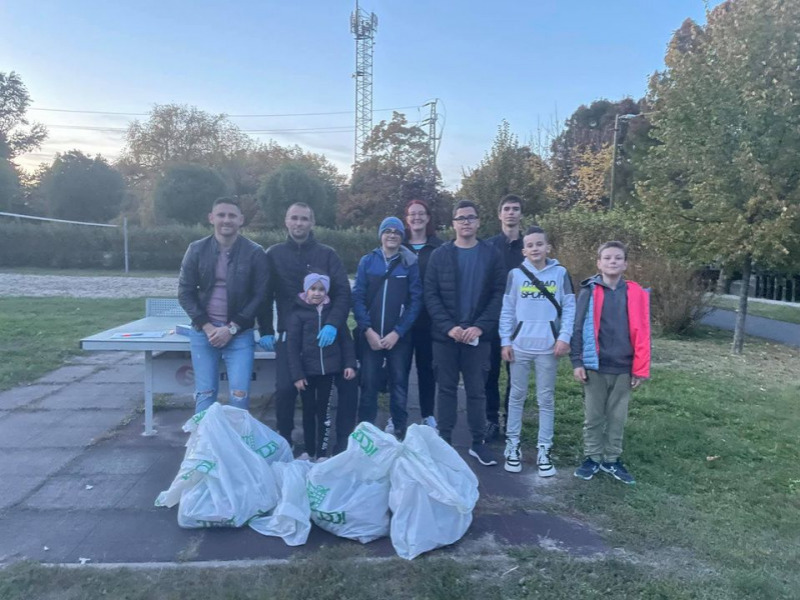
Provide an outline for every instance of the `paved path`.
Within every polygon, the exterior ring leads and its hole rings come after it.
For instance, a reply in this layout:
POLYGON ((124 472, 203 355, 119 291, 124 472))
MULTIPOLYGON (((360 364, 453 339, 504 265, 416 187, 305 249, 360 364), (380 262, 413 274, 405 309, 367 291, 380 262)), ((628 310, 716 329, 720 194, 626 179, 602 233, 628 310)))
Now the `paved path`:
MULTIPOLYGON (((158 436, 142 437, 143 364, 139 355, 122 353, 84 355, 30 385, 0 393, 0 547, 0 564, 28 558, 49 563, 77 563, 84 557, 95 563, 143 563, 284 558, 317 550, 322 545, 357 545, 314 527, 306 545, 291 549, 278 538, 262 536, 248 528, 187 530, 177 526, 177 509, 154 508, 155 496, 170 485, 183 458, 186 436, 179 428, 192 415, 191 398, 171 398, 170 404, 154 412, 158 436)), ((508 474, 500 467, 481 467, 465 454, 469 440, 462 398, 461 427, 454 432, 455 445, 479 476, 481 497, 470 530, 459 543, 438 551, 449 555, 502 552, 510 546, 538 546, 586 556, 609 551, 601 535, 584 523, 558 515, 558 489, 573 485, 604 485, 601 481, 580 482, 571 476, 572 460, 556 461, 563 468, 554 478, 542 479, 535 474, 535 453, 527 453, 523 474, 508 474)), ((264 399, 257 399, 250 412, 274 428, 274 411, 264 399)), ((395 556, 389 539, 385 538, 366 545, 368 556, 395 556)), ((409 406, 418 405, 414 397, 409 406)))
MULTIPOLYGON (((746 334, 761 338, 796 347, 800 347, 800 325, 747 314, 745 325, 746 334)), ((736 312, 722 309, 714 309, 700 321, 704 324, 722 329, 733 331, 735 327, 736 312)))

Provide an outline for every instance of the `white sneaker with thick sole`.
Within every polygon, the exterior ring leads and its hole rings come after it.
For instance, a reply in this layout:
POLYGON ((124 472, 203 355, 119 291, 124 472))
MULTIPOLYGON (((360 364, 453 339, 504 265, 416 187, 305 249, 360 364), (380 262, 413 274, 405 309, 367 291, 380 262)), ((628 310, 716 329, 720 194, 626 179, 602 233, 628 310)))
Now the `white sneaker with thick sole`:
POLYGON ((521 472, 522 468, 522 458, 520 446, 520 442, 517 440, 507 439, 504 453, 505 459, 504 469, 508 472, 517 473, 521 472))
POLYGON ((538 446, 537 464, 539 477, 550 477, 555 475, 557 471, 552 462, 550 455, 550 449, 543 445, 538 446))
POLYGON ((395 427, 393 423, 391 416, 388 420, 384 430, 386 434, 394 435, 395 433, 395 427))

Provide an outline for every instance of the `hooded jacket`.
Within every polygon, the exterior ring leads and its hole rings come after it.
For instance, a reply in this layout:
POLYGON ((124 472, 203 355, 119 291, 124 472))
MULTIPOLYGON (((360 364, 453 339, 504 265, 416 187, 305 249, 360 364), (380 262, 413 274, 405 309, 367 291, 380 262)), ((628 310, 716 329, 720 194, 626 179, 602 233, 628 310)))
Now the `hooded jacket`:
POLYGON ((346 327, 339 329, 334 343, 323 348, 319 347, 317 337, 320 331, 324 327, 332 309, 332 304, 314 305, 308 304, 304 299, 297 297, 290 316, 287 333, 287 351, 291 378, 293 382, 310 376, 327 375, 340 373, 346 368, 356 368, 355 352, 352 339, 346 327))
POLYGON ((381 248, 377 248, 362 258, 359 263, 353 290, 353 314, 360 328, 364 331, 370 327, 382 337, 395 330, 401 338, 407 333, 416 320, 422 305, 422 284, 419 274, 419 266, 416 255, 405 247, 401 245, 398 252, 387 261, 381 248), (388 277, 381 281, 391 264, 396 261, 400 261, 388 277))
POLYGON ((555 297, 562 308, 561 319, 554 305, 538 288, 520 268, 512 268, 508 275, 499 324, 499 335, 503 346, 512 346, 515 351, 532 354, 548 354, 554 351, 555 342, 559 340, 569 344, 572 337, 575 314, 575 297, 571 280, 566 268, 554 259, 547 259, 544 267, 540 272, 527 258, 521 263, 535 275, 555 297))
MULTIPOLYGON (((603 282, 601 275, 596 275, 583 281, 577 300, 576 315, 571 346, 570 356, 573 367, 582 367, 592 370, 600 370, 600 340, 604 301, 607 287, 603 282)), ((638 283, 621 279, 617 287, 624 286, 626 297, 627 324, 631 349, 633 353, 631 371, 631 375, 640 378, 649 378, 651 353, 650 316, 649 294, 638 283)), ((618 350, 612 347, 611 352, 618 350)))

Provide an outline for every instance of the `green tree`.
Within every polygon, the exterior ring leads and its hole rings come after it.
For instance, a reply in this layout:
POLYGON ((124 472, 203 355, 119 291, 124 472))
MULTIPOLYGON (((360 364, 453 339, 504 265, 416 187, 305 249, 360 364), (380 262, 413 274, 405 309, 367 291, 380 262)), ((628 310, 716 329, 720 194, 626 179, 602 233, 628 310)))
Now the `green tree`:
POLYGON ((195 164, 179 164, 168 167, 157 183, 153 194, 155 215, 159 218, 164 218, 189 225, 207 222, 207 216, 211 209, 214 200, 229 193, 229 188, 221 176, 212 168, 195 164))
POLYGON ((196 163, 208 166, 217 166, 237 153, 252 148, 252 140, 222 114, 213 115, 194 107, 176 104, 155 105, 147 121, 141 122, 137 120, 130 124, 126 136, 126 145, 119 163, 133 176, 149 173, 162 174, 167 167, 176 163, 196 163))
POLYGON ((19 212, 18 203, 21 196, 21 191, 19 177, 15 169, 13 164, 8 161, 0 160, 0 211, 7 212, 19 212))
POLYGON ((364 148, 368 158, 354 167, 349 194, 340 199, 338 219, 339 224, 362 227, 376 226, 388 215, 402 216, 407 201, 417 198, 423 199, 428 203, 435 215, 441 213, 443 203, 438 170, 432 179, 429 170, 429 161, 427 133, 419 126, 410 125, 403 114, 394 111, 391 121, 381 121, 374 129, 364 148))
POLYGON ((517 136, 511 132, 509 122, 502 120, 491 149, 476 168, 467 170, 457 194, 475 202, 481 207, 482 219, 482 232, 487 235, 496 231, 498 227, 496 219, 486 217, 496 215, 498 203, 503 196, 512 193, 520 196, 524 199, 523 213, 530 215, 542 214, 550 207, 549 186, 550 177, 548 167, 540 157, 531 151, 530 147, 519 143, 517 136))
MULTIPOLYGON (((650 110, 646 100, 635 101, 629 97, 615 102, 604 99, 594 101, 589 106, 581 105, 567 120, 564 129, 554 139, 551 145, 551 163, 553 171, 553 185, 559 204, 562 208, 570 208, 578 204, 591 205, 596 204, 597 194, 591 199, 584 196, 577 173, 580 168, 586 166, 587 159, 600 153, 603 148, 611 148, 614 138, 615 116, 620 115, 639 115, 650 110)), ((652 143, 647 136, 649 125, 646 116, 638 118, 620 122, 617 138, 618 152, 615 179, 616 205, 628 206, 631 202, 633 159, 652 143)), ((603 205, 607 205, 611 185, 610 174, 605 176, 607 190, 603 196, 603 205)))
POLYGON ((708 14, 705 27, 688 22, 678 31, 667 53, 665 71, 652 78, 650 91, 655 103, 652 135, 659 144, 648 151, 639 191, 655 235, 698 264, 716 263, 740 271, 744 278, 732 351, 741 353, 747 305, 747 284, 754 265, 766 268, 797 266, 800 249, 800 83, 797 73, 800 57, 800 3, 781 0, 739 0, 721 4, 708 14))
POLYGON ((10 159, 21 154, 37 149, 48 135, 44 125, 36 123, 30 125, 26 117, 26 112, 30 102, 30 96, 19 75, 12 71, 7 74, 0 71, 0 159, 10 159))
POLYGON ((334 225, 336 212, 337 189, 304 164, 297 162, 288 162, 280 166, 264 180, 257 193, 262 208, 266 225, 271 228, 279 228, 283 225, 285 210, 294 202, 304 202, 313 208, 317 223, 327 226, 334 225))
POLYGON ((106 222, 118 216, 125 189, 125 183, 121 175, 109 165, 107 161, 99 155, 94 158, 89 157, 76 149, 62 154, 57 154, 53 164, 42 173, 38 189, 50 214, 58 218, 77 220, 106 222))

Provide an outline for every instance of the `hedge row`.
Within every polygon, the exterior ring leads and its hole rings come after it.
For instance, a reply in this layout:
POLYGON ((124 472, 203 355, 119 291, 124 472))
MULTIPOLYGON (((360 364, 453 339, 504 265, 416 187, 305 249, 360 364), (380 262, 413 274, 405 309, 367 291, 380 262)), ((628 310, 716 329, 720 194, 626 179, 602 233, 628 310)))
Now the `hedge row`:
MULTIPOLYGON (((32 224, 0 222, 0 267, 28 267, 120 270, 124 268, 124 247, 121 229, 85 227, 59 224, 32 224)), ((129 262, 131 270, 178 270, 182 258, 189 243, 210 234, 210 228, 198 226, 169 226, 144 228, 129 227, 129 262)), ((349 272, 355 272, 360 257, 379 244, 375 232, 314 228, 318 241, 335 247, 349 272)), ((244 232, 247 236, 265 247, 286 240, 286 230, 244 232)))

